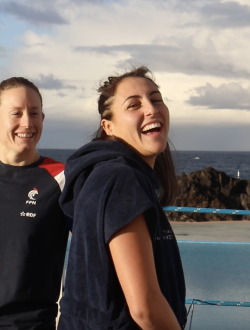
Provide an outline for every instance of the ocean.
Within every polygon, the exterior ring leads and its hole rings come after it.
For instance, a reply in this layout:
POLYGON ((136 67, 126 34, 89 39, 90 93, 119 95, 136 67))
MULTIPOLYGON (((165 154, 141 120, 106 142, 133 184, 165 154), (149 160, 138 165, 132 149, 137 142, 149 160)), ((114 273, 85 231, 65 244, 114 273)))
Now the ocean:
POLYGON ((228 176, 235 177, 243 179, 250 179, 250 152, 230 152, 220 151, 222 152, 214 151, 175 151, 172 153, 177 173, 178 175, 182 172, 188 174, 191 172, 209 167, 213 167, 215 169, 219 171, 224 171, 228 176))
MULTIPOLYGON (((219 171, 223 171, 229 176, 238 178, 243 179, 250 179, 250 152, 231 152, 205 151, 173 151, 172 153, 176 169, 177 175, 183 172, 187 174, 194 171, 203 169, 207 167, 212 167, 219 171)), ((39 152, 41 155, 50 157, 62 162, 65 162, 70 155, 76 151, 73 149, 39 149, 39 152)))

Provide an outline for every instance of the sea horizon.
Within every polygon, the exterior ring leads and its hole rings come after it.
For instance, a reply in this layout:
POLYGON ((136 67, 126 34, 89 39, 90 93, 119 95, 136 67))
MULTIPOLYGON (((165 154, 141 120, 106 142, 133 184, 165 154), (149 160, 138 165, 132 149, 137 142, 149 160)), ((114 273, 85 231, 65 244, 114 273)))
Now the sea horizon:
MULTIPOLYGON (((188 175, 189 173, 209 167, 212 167, 218 171, 224 171, 228 176, 232 177, 246 180, 250 179, 250 151, 216 151, 182 150, 173 150, 171 151, 176 170, 176 174, 179 175, 183 172, 188 175)), ((66 162, 67 158, 74 153, 78 149, 48 148, 38 148, 39 153, 43 156, 46 156, 62 162, 66 162)))
MULTIPOLYGON (((246 153, 250 153, 250 149, 249 151, 245 151, 229 150, 230 151, 226 150, 194 150, 188 149, 190 150, 176 149, 171 149, 171 152, 176 152, 174 151, 180 152, 199 152, 225 152, 246 153)), ((42 147, 42 148, 39 147, 36 149, 41 150, 77 150, 81 148, 83 146, 87 144, 88 143, 84 144, 80 147, 76 148, 60 148, 62 147, 54 148, 46 148, 42 147)))

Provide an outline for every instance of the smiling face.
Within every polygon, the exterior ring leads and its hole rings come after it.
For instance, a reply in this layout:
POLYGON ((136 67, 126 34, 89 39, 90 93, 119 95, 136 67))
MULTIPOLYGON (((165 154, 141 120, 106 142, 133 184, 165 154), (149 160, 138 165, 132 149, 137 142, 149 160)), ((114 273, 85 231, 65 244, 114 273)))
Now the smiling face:
POLYGON ((103 119, 101 123, 107 135, 112 135, 121 139, 132 147, 139 155, 143 159, 153 168, 156 156, 166 149, 169 127, 169 112, 156 85, 148 79, 139 77, 129 77, 122 80, 118 86, 111 106, 112 120, 103 119))
POLYGON ((41 100, 37 92, 28 87, 19 87, 6 90, 1 93, 0 108, 0 160, 5 163, 12 165, 16 165, 20 162, 23 166, 29 164, 37 160, 38 156, 35 150, 35 148, 40 138, 42 131, 44 115, 42 112, 41 100))

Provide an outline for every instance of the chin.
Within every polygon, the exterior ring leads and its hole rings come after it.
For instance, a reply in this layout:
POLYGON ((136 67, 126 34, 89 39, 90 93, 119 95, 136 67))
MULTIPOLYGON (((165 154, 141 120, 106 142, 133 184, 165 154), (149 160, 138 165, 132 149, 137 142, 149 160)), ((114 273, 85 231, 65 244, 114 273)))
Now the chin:
POLYGON ((23 153, 28 153, 34 151, 35 151, 35 147, 31 146, 24 146, 26 147, 22 147, 18 149, 18 150, 20 154, 23 153))
POLYGON ((154 150, 152 150, 152 155, 155 155, 156 157, 160 154, 165 151, 166 147, 165 145, 164 147, 158 148, 154 150))

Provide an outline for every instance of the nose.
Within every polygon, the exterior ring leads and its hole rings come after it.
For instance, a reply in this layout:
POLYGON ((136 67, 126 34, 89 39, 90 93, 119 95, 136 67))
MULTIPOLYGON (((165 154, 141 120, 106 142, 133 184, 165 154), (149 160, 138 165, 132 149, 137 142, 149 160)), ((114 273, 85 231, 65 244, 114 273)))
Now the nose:
POLYGON ((158 109, 156 105, 149 100, 147 100, 145 104, 145 115, 148 116, 154 116, 157 112, 158 114, 158 109))
POLYGON ((21 118, 20 122, 20 126, 25 127, 23 128, 28 128, 32 126, 32 121, 28 113, 24 112, 21 118))

